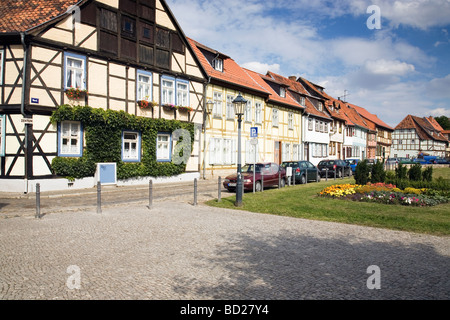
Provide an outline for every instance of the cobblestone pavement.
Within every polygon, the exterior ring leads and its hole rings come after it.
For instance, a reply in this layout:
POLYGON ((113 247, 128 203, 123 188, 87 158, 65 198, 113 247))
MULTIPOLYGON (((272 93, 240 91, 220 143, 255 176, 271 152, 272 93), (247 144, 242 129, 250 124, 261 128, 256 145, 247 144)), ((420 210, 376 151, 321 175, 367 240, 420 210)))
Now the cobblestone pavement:
MULTIPOLYGON (((334 223, 322 222, 213 208, 203 205, 193 206, 190 196, 156 200, 151 211, 142 203, 107 205, 101 214, 97 214, 95 208, 86 207, 49 213, 39 220, 28 214, 9 215, 0 219, 0 299, 108 300, 113 299, 164 300, 230 300, 377 299, 433 299, 446 300, 450 298, 450 238, 438 237, 334 223), (374 264, 380 268, 380 289, 369 290, 367 284, 377 283, 367 269, 374 264)), ((212 195, 203 194, 199 201, 208 200, 212 195)))

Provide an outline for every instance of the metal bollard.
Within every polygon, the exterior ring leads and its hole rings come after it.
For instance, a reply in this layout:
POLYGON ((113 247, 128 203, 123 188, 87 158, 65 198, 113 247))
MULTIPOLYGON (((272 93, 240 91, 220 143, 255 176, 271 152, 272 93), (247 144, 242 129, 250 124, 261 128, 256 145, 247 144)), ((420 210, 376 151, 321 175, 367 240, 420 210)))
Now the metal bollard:
POLYGON ((97 185, 97 213, 100 214, 102 213, 101 202, 101 182, 98 182, 97 185))
POLYGON ((197 206, 197 197, 198 185, 198 181, 196 178, 194 181, 194 206, 197 206))
POLYGON ((151 179, 149 182, 149 202, 148 209, 152 209, 153 205, 153 182, 151 179))
POLYGON ((265 174, 261 173, 261 192, 265 191, 264 190, 264 175, 265 174))
POLYGON ((328 168, 326 168, 326 180, 328 183, 328 168))
POLYGON ((218 202, 221 202, 221 197, 222 183, 222 179, 223 178, 219 177, 218 182, 218 202))
POLYGON ((336 180, 336 172, 337 170, 335 168, 334 173, 334 180, 336 180))
POLYGON ((39 219, 41 218, 40 201, 40 185, 38 182, 36 185, 36 214, 35 218, 39 219))
POLYGON ((305 184, 308 184, 308 168, 306 168, 305 175, 305 184))
POLYGON ((344 180, 345 172, 345 167, 342 167, 342 175, 341 173, 342 180, 344 180))

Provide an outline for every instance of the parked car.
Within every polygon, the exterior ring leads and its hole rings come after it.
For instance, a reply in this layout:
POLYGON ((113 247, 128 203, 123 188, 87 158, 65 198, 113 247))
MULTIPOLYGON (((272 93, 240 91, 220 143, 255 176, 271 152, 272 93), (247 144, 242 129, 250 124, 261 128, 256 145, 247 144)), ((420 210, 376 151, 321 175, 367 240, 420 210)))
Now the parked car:
MULTIPOLYGON (((280 185, 282 189, 286 184, 286 170, 281 166, 275 163, 257 163, 256 166, 252 164, 246 165, 242 168, 242 173, 243 185, 244 191, 253 191, 253 187, 254 169, 256 167, 255 178, 255 188, 257 192, 261 191, 264 184, 264 188, 269 187, 280 185), (279 175, 280 177, 280 183, 279 180, 279 175)), ((223 186, 229 191, 235 191, 237 183, 237 173, 226 177, 223 182, 223 186)))
POLYGON ((450 164, 450 161, 446 159, 442 158, 438 158, 434 160, 433 163, 434 164, 450 164))
POLYGON ((282 167, 286 169, 286 172, 288 167, 292 167, 292 176, 291 181, 293 182, 295 178, 295 183, 305 184, 307 182, 311 181, 320 182, 321 178, 318 170, 316 166, 314 166, 311 162, 307 161, 290 161, 288 162, 283 162, 282 167))
POLYGON ((386 164, 389 165, 395 165, 399 163, 399 159, 397 158, 389 158, 386 160, 386 164))
MULTIPOLYGON (((419 158, 414 159, 411 163, 413 164, 420 163, 421 165, 430 164, 431 164, 431 162, 427 160, 419 158)), ((400 163, 404 164, 406 163, 402 162, 400 163)))
POLYGON ((361 160, 359 159, 348 159, 344 161, 348 164, 349 164, 352 170, 353 175, 354 174, 356 170, 356 168, 358 164, 361 160))
POLYGON ((399 163, 404 164, 412 164, 416 163, 415 160, 408 158, 399 158, 399 163))
POLYGON ((321 176, 324 177, 327 175, 327 168, 328 170, 328 176, 334 176, 334 172, 336 171, 336 177, 340 178, 343 176, 352 176, 352 170, 351 166, 344 161, 342 160, 324 160, 319 162, 318 167, 321 176))

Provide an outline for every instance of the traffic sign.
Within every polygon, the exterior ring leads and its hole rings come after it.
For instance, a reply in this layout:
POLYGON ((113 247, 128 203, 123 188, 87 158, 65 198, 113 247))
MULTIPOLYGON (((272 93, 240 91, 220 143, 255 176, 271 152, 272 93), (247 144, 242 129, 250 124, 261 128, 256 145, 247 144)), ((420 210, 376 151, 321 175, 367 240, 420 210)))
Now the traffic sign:
POLYGON ((251 128, 251 132, 250 134, 251 138, 258 138, 258 129, 257 127, 253 127, 251 128))

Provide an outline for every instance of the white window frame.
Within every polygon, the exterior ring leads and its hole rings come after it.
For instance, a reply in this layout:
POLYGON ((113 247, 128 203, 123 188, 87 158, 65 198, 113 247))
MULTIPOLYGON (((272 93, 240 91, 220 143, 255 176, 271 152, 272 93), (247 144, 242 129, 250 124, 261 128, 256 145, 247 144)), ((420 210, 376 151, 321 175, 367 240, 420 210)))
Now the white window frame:
POLYGON ((66 52, 64 56, 64 88, 66 89, 73 88, 77 88, 82 90, 86 90, 86 57, 84 56, 66 52), (76 80, 75 83, 68 83, 69 79, 69 71, 70 73, 71 79, 75 79, 79 77, 81 82, 79 86, 77 86, 76 80), (81 62, 81 66, 80 68, 72 66, 69 66, 69 60, 81 62))
POLYGON ((217 58, 213 60, 213 66, 216 71, 224 72, 223 71, 223 59, 221 58, 217 58))
POLYGON ((83 128, 81 122, 73 121, 64 121, 59 123, 58 130, 58 156, 65 157, 81 157, 83 150, 83 128), (65 134, 64 126, 70 126, 67 134, 65 134), (76 149, 71 147, 73 142, 77 142, 75 145, 76 149), (68 143, 64 143, 66 139, 68 143), (76 125, 76 127, 73 126, 76 125))
POLYGON ((308 118, 308 129, 309 131, 313 131, 314 129, 314 120, 312 118, 308 118))
POLYGON ((251 123, 252 121, 252 102, 251 100, 247 100, 247 103, 245 107, 244 114, 244 118, 245 122, 247 122, 251 123))
POLYGON ((158 133, 157 135, 156 148, 156 158, 157 162, 171 162, 172 154, 172 134, 168 133, 158 133), (160 147, 162 144, 167 145, 167 149, 162 151, 164 151, 165 152, 160 151, 160 147), (163 141, 159 139, 162 137, 167 137, 167 141, 163 141))
POLYGON ((4 115, 0 115, 0 157, 4 157, 5 155, 5 145, 6 123, 6 116, 4 115))
POLYGON ((300 97, 300 105, 305 106, 306 101, 305 97, 300 97))
POLYGON ((291 160, 296 161, 300 161, 301 157, 301 145, 299 144, 294 144, 293 147, 293 159, 291 160))
POLYGON ((141 135, 139 132, 133 131, 123 131, 122 134, 122 161, 127 162, 140 162, 141 156, 141 135), (132 153, 132 148, 125 148, 128 143, 130 147, 133 143, 136 145, 135 151, 136 149, 134 156, 132 153), (133 139, 128 139, 126 136, 128 135, 133 135, 137 136, 133 139))
POLYGON ((289 143, 282 143, 282 162, 289 161, 291 161, 291 154, 290 150, 291 148, 291 144, 289 143))
POLYGON ((164 105, 175 105, 176 103, 176 82, 174 78, 166 77, 162 77, 161 80, 161 104, 164 105))
POLYGON ((288 129, 293 130, 294 128, 294 114, 293 112, 289 112, 288 115, 288 129))
POLYGON ((227 120, 232 120, 234 121, 236 116, 235 115, 235 110, 233 105, 234 97, 233 95, 227 95, 227 99, 226 114, 227 120))
POLYGON ((213 109, 213 117, 216 118, 222 118, 223 108, 223 96, 221 92, 213 92, 213 100, 214 104, 213 109))
POLYGON ((136 84, 137 82, 137 91, 136 93, 137 101, 145 100, 146 101, 152 101, 153 99, 153 83, 152 81, 153 77, 152 73, 144 71, 138 70, 136 84), (141 78, 146 78, 149 80, 147 81, 142 81, 141 78))
POLYGON ((275 108, 273 108, 272 113, 272 126, 274 127, 278 127, 279 125, 279 110, 275 108))
POLYGON ((187 107, 190 106, 190 102, 189 95, 190 97, 189 90, 189 81, 178 79, 176 81, 176 102, 178 106, 183 106, 187 107), (184 86, 186 87, 181 87, 184 86))
POLYGON ((255 105, 255 123, 258 124, 262 124, 262 103, 258 102, 256 102, 255 105))

